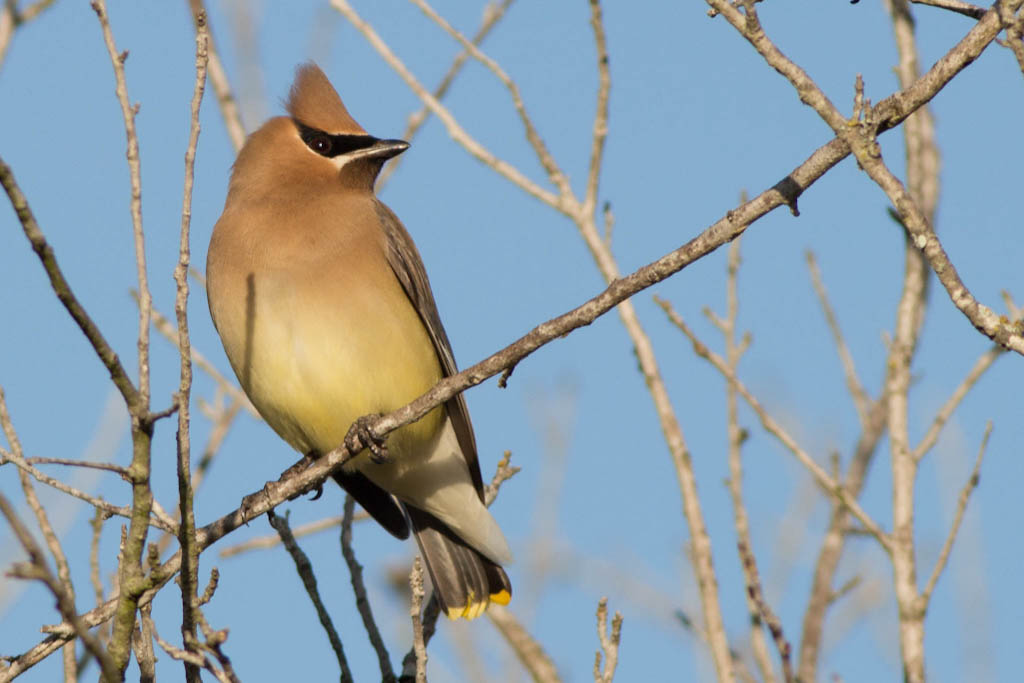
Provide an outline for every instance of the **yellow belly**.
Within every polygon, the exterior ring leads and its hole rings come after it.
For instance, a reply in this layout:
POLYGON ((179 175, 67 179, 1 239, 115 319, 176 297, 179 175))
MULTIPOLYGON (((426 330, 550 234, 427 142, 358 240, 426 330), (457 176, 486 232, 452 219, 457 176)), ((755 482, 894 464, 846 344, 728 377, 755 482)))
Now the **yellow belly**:
MULTIPOLYGON (((296 282, 295 276, 279 277, 272 272, 247 276, 245 318, 228 325, 218 324, 230 360, 247 394, 271 427, 297 451, 324 453, 340 445, 352 423, 363 415, 394 411, 431 388, 442 376, 439 362, 428 334, 397 280, 387 271, 367 286, 342 288, 314 277, 296 282)), ((390 453, 398 459, 417 456, 432 443, 441 427, 444 409, 439 407, 417 422, 392 433, 387 440, 390 453)))

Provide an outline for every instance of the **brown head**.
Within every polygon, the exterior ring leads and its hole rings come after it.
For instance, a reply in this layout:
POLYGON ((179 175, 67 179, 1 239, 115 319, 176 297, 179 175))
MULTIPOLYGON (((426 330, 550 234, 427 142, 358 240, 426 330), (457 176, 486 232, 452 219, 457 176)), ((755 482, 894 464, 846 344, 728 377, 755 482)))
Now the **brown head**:
POLYGON ((320 191, 342 189, 372 192, 374 182, 384 162, 408 148, 408 143, 400 140, 381 140, 370 135, 353 119, 323 72, 315 63, 308 62, 299 66, 285 106, 290 116, 272 118, 248 138, 236 161, 232 175, 229 196, 253 192, 261 196, 295 192, 297 185, 320 191))

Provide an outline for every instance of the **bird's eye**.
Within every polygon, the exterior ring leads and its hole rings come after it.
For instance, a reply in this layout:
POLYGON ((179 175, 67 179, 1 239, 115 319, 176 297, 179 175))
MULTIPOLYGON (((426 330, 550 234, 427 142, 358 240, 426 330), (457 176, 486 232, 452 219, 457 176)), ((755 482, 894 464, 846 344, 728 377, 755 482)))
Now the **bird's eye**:
POLYGON ((328 156, 332 149, 332 140, 327 135, 316 135, 309 140, 308 145, 312 150, 324 156, 328 156))

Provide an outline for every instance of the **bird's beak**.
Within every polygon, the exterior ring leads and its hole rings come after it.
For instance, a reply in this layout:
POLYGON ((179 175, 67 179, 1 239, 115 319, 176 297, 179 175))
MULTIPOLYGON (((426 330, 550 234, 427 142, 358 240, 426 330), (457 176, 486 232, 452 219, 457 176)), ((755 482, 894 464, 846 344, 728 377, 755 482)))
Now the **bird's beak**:
POLYGON ((405 151, 410 146, 408 142, 396 139, 377 140, 373 145, 366 149, 366 156, 386 160, 390 159, 405 151))

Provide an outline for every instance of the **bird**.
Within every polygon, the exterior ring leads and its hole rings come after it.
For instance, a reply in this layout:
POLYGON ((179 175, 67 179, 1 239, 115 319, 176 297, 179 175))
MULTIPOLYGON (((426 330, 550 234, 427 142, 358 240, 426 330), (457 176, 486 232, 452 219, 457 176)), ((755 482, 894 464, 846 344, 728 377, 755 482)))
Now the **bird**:
MULTIPOLYGON (((287 114, 271 118, 248 137, 232 168, 224 210, 213 229, 207 255, 207 294, 212 320, 239 383, 267 424, 301 455, 317 458, 342 444, 351 426, 362 416, 387 413, 404 406, 458 370, 418 249, 398 217, 375 196, 375 181, 384 163, 409 148, 407 141, 372 137, 353 119, 323 71, 312 61, 298 66, 285 106, 287 114)), ((387 435, 385 458, 364 449, 331 476, 388 532, 402 539, 414 534, 440 605, 449 619, 476 618, 492 603, 509 604, 512 586, 503 567, 513 561, 509 546, 496 520, 486 508, 475 437, 464 397, 459 393, 418 420, 387 435)))

